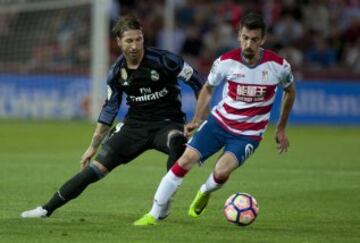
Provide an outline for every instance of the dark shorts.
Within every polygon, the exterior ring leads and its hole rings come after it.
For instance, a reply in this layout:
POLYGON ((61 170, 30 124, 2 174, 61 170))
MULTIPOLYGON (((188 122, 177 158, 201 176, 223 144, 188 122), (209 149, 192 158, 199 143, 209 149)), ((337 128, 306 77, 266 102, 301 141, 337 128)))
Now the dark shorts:
POLYGON ((167 142, 168 142, 168 135, 170 131, 177 130, 181 132, 183 131, 183 124, 171 121, 160 121, 156 122, 140 121, 126 123, 118 123, 112 130, 109 135, 104 141, 95 158, 95 160, 99 162, 103 165, 110 171, 119 165, 128 163, 147 150, 154 149, 167 154, 169 153, 167 142))
POLYGON ((198 152, 200 156, 201 164, 209 157, 223 148, 223 152, 232 154, 237 160, 239 166, 243 164, 248 157, 254 153, 260 142, 253 140, 246 136, 239 135, 235 135, 223 129, 211 114, 206 121, 204 121, 197 131, 187 144, 187 146, 198 152))

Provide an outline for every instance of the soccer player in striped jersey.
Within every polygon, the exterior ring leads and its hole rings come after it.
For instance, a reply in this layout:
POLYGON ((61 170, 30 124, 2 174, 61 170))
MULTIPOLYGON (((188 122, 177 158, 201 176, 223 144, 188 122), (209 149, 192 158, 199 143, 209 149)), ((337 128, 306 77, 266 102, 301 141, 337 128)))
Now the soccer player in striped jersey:
POLYGON ((289 114, 292 108, 295 98, 295 88, 293 75, 289 64, 286 60, 269 50, 261 48, 265 40, 266 27, 261 15, 249 13, 243 17, 240 25, 239 36, 240 48, 221 55, 214 63, 207 80, 200 92, 193 120, 185 126, 185 134, 190 135, 196 128, 197 131, 188 143, 185 152, 162 179, 155 194, 151 211, 135 222, 134 225, 151 225, 156 224, 160 213, 181 184, 185 176, 192 167, 200 161, 202 163, 213 154, 223 148, 223 153, 217 161, 215 167, 205 183, 201 186, 189 208, 188 214, 192 217, 198 217, 203 213, 208 203, 211 193, 222 187, 234 170, 241 166, 248 157, 253 154, 262 138, 268 124, 271 110, 277 89, 280 86, 284 91, 282 100, 280 117, 276 128, 275 137, 279 153, 286 152, 289 146, 289 142, 285 130, 289 114), (206 118, 208 112, 209 102, 215 86, 224 83, 222 99, 212 110, 210 115, 206 118))

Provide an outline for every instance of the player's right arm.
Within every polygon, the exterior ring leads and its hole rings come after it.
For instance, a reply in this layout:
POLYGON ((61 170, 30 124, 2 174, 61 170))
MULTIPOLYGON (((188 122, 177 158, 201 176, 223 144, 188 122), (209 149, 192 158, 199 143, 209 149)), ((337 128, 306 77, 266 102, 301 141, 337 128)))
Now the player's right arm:
POLYGON ((192 134, 194 130, 198 128, 208 115, 209 111, 209 106, 210 102, 215 86, 219 85, 225 78, 225 73, 221 67, 221 58, 214 61, 210 73, 209 73, 207 82, 205 83, 200 92, 198 98, 195 111, 195 114, 191 122, 186 125, 184 129, 184 133, 188 138, 192 134))
POLYGON ((205 119, 207 116, 209 112, 209 106, 210 100, 212 96, 214 87, 208 83, 205 83, 200 92, 198 98, 196 107, 195 114, 191 122, 186 125, 184 129, 184 133, 186 137, 190 137, 194 130, 198 128, 205 119))
POLYGON ((96 154, 97 150, 101 144, 101 143, 108 133, 115 118, 119 110, 121 103, 122 95, 122 91, 116 82, 117 82, 116 65, 114 65, 111 69, 108 76, 107 81, 107 86, 108 88, 107 93, 107 97, 98 118, 98 122, 90 144, 82 156, 80 161, 80 165, 81 169, 88 165, 93 156, 96 154))

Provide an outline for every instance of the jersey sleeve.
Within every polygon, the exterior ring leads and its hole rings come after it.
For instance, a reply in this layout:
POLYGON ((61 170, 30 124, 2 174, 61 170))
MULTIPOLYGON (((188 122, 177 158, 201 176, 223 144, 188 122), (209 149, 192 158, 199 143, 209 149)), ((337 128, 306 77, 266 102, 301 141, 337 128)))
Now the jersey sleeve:
POLYGON ((179 56, 171 53, 169 53, 165 56, 164 61, 164 65, 167 70, 167 72, 176 77, 176 79, 181 81, 188 85, 192 88, 194 92, 196 97, 197 97, 204 83, 204 78, 192 67, 179 56))
POLYGON ((294 82, 294 77, 291 69, 291 65, 284 59, 280 73, 280 81, 279 83, 282 88, 286 88, 294 82))
POLYGON ((215 60, 211 68, 207 81, 210 85, 214 86, 218 86, 219 84, 225 80, 225 72, 221 69, 222 63, 221 59, 219 58, 215 60))
POLYGON ((107 78, 107 96, 105 101, 103 105, 99 116, 97 121, 100 123, 111 126, 113 122, 116 117, 120 107, 122 98, 122 90, 120 90, 118 85, 116 85, 116 76, 114 70, 114 68, 112 68, 109 73, 108 77, 107 78))
POLYGON ((182 70, 184 63, 183 59, 179 56, 175 54, 168 52, 162 56, 162 63, 164 70, 169 76, 176 77, 182 70))
POLYGON ((192 88, 194 92, 196 97, 198 97, 198 95, 205 81, 202 75, 199 74, 196 70, 191 67, 188 63, 184 62, 181 72, 177 75, 178 80, 180 80, 184 82, 184 83, 188 85, 192 88))

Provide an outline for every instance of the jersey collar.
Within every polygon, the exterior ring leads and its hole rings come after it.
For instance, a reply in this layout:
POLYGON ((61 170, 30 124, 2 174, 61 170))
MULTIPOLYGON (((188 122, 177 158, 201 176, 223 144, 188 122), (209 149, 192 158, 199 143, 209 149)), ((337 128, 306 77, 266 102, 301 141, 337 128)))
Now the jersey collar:
POLYGON ((260 56, 258 60, 255 64, 251 65, 247 63, 246 59, 244 58, 242 54, 242 50, 240 48, 240 57, 241 63, 249 68, 251 68, 252 69, 257 67, 262 61, 264 53, 264 49, 262 47, 260 50, 260 56))

